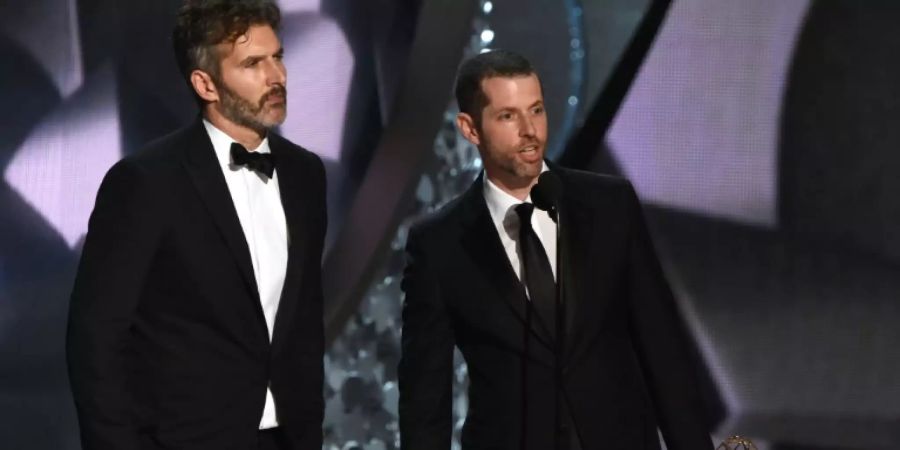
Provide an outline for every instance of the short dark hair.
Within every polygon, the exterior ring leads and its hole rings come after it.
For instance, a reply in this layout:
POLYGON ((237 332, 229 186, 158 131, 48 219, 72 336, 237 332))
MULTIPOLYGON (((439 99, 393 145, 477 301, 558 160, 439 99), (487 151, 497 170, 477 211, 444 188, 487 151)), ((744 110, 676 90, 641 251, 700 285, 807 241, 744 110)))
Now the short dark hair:
POLYGON ((172 37, 175 56, 180 70, 189 83, 191 72, 197 69, 203 70, 215 78, 219 77, 219 55, 215 51, 215 45, 225 42, 233 42, 246 33, 251 25, 268 25, 274 30, 278 29, 281 18, 280 9, 270 0, 186 0, 178 12, 172 37))
POLYGON ((498 49, 479 54, 464 61, 459 67, 457 74, 455 89, 455 94, 459 111, 471 115, 478 123, 483 108, 487 105, 488 100, 481 86, 481 82, 485 79, 493 77, 509 77, 528 76, 537 73, 530 62, 520 54, 507 50, 498 49))

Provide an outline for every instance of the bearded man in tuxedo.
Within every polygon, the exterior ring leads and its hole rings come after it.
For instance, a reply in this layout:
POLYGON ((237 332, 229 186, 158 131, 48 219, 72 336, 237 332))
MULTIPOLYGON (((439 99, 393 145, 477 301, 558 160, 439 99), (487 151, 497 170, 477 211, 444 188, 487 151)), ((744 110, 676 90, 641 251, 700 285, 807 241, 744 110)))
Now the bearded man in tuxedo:
POLYGON ((202 111, 194 122, 122 159, 109 170, 99 189, 71 298, 67 343, 68 364, 84 450, 210 449, 318 449, 322 447, 323 391, 323 329, 320 263, 326 226, 324 166, 317 156, 270 131, 285 120, 287 109, 287 79, 278 29, 281 11, 268 0, 188 0, 178 13, 173 38, 176 60, 202 111))

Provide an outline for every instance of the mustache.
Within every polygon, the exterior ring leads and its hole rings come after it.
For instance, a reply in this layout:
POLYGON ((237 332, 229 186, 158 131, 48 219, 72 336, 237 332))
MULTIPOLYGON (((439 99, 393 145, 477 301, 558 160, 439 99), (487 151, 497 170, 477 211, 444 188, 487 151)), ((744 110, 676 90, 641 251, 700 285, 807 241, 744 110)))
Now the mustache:
POLYGON ((543 146, 543 141, 542 141, 538 139, 527 139, 520 141, 520 142, 518 146, 519 149, 523 149, 526 147, 531 146, 535 146, 539 148, 543 146))
POLYGON ((267 101, 273 96, 279 96, 284 98, 286 103, 287 95, 286 87, 280 85, 276 85, 270 90, 261 97, 259 103, 259 107, 262 108, 267 101))

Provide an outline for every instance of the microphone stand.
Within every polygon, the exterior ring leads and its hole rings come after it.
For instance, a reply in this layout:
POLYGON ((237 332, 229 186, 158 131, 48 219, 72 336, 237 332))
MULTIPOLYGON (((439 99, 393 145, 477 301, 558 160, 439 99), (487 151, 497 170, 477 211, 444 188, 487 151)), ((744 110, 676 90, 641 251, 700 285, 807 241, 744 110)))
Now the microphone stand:
POLYGON ((556 236, 556 290, 555 309, 556 347, 554 353, 555 386, 554 395, 555 420, 554 435, 555 448, 561 450, 559 430, 561 423, 561 406, 562 378, 563 374, 562 359, 564 354, 565 332, 565 306, 563 302, 564 296, 563 248, 561 216, 558 201, 549 214, 556 224, 557 231, 556 236))
MULTIPOLYGON (((558 433, 560 422, 560 395, 562 383, 562 367, 561 362, 564 338, 564 309, 562 304, 563 294, 561 230, 558 206, 554 206, 547 212, 555 223, 557 228, 556 239, 556 273, 555 326, 556 345, 554 351, 554 449, 561 450, 558 433)), ((521 415, 520 450, 526 450, 527 434, 528 396, 527 387, 528 362, 532 316, 533 316, 533 303, 529 297, 526 302, 525 326, 523 338, 523 347, 524 353, 521 367, 522 389, 521 395, 522 401, 521 415)))
MULTIPOLYGON (((562 450, 560 430, 562 425, 561 414, 561 400, 565 400, 562 392, 563 378, 563 361, 565 336, 564 273, 564 255, 560 206, 560 188, 558 178, 551 173, 546 173, 542 177, 552 176, 544 182, 539 209, 546 211, 556 225, 556 269, 554 309, 555 323, 546 325, 554 328, 555 342, 553 346, 554 362, 553 374, 554 400, 553 446, 554 450, 562 450)), ((527 380, 529 348, 533 305, 530 297, 526 305, 525 332, 523 339, 524 354, 522 360, 522 427, 520 437, 520 445, 522 450, 526 449, 527 435, 526 431, 528 403, 527 380)), ((541 185, 540 180, 537 185, 532 188, 532 192, 541 185)))
MULTIPOLYGON (((551 218, 555 222, 557 230, 556 237, 556 281, 555 316, 555 331, 556 341, 554 351, 554 449, 561 450, 559 433, 560 421, 560 395, 562 388, 562 358, 565 338, 564 319, 564 306, 562 302, 564 291, 563 274, 562 241, 561 237, 562 233, 561 222, 558 206, 554 205, 548 212, 551 218)), ((524 354, 522 360, 521 374, 522 380, 522 390, 521 394, 522 400, 521 417, 520 449, 525 450, 527 439, 527 420, 528 404, 527 385, 528 361, 533 305, 530 298, 526 302, 525 332, 523 338, 524 354)))
POLYGON ((522 401, 521 414, 520 449, 525 450, 527 446, 527 428, 528 406, 528 363, 530 338, 533 307, 531 300, 526 298, 526 310, 525 325, 523 339, 523 353, 521 368, 521 397, 522 401))

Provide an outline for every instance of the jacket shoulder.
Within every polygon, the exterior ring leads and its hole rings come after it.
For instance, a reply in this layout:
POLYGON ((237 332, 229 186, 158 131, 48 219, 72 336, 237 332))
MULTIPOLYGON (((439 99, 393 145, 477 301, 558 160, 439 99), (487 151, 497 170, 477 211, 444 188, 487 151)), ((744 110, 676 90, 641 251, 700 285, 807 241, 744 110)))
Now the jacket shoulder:
POLYGON ((298 158, 304 163, 321 170, 324 171, 324 164, 319 155, 297 144, 274 132, 269 134, 270 145, 274 146, 278 146, 288 151, 292 155, 298 158))
POLYGON ((179 155, 190 143, 190 127, 185 127, 148 142, 137 150, 126 155, 114 164, 107 172, 106 178, 125 177, 136 181, 141 180, 147 182, 157 179, 165 179, 166 174, 171 174, 181 166, 179 155))
POLYGON ((620 191, 633 189, 629 180, 623 177, 580 170, 564 168, 559 168, 558 170, 562 176, 565 183, 576 189, 602 190, 609 191, 620 191))
POLYGON ((617 209, 637 202, 637 197, 634 187, 628 179, 623 177, 570 169, 558 169, 563 185, 563 195, 587 207, 599 207, 603 205, 607 208, 611 207, 617 209))
POLYGON ((414 220, 409 229, 409 239, 419 240, 424 239, 429 239, 433 237, 444 240, 458 230, 465 205, 466 197, 472 193, 465 193, 458 196, 437 209, 425 215, 414 220))

